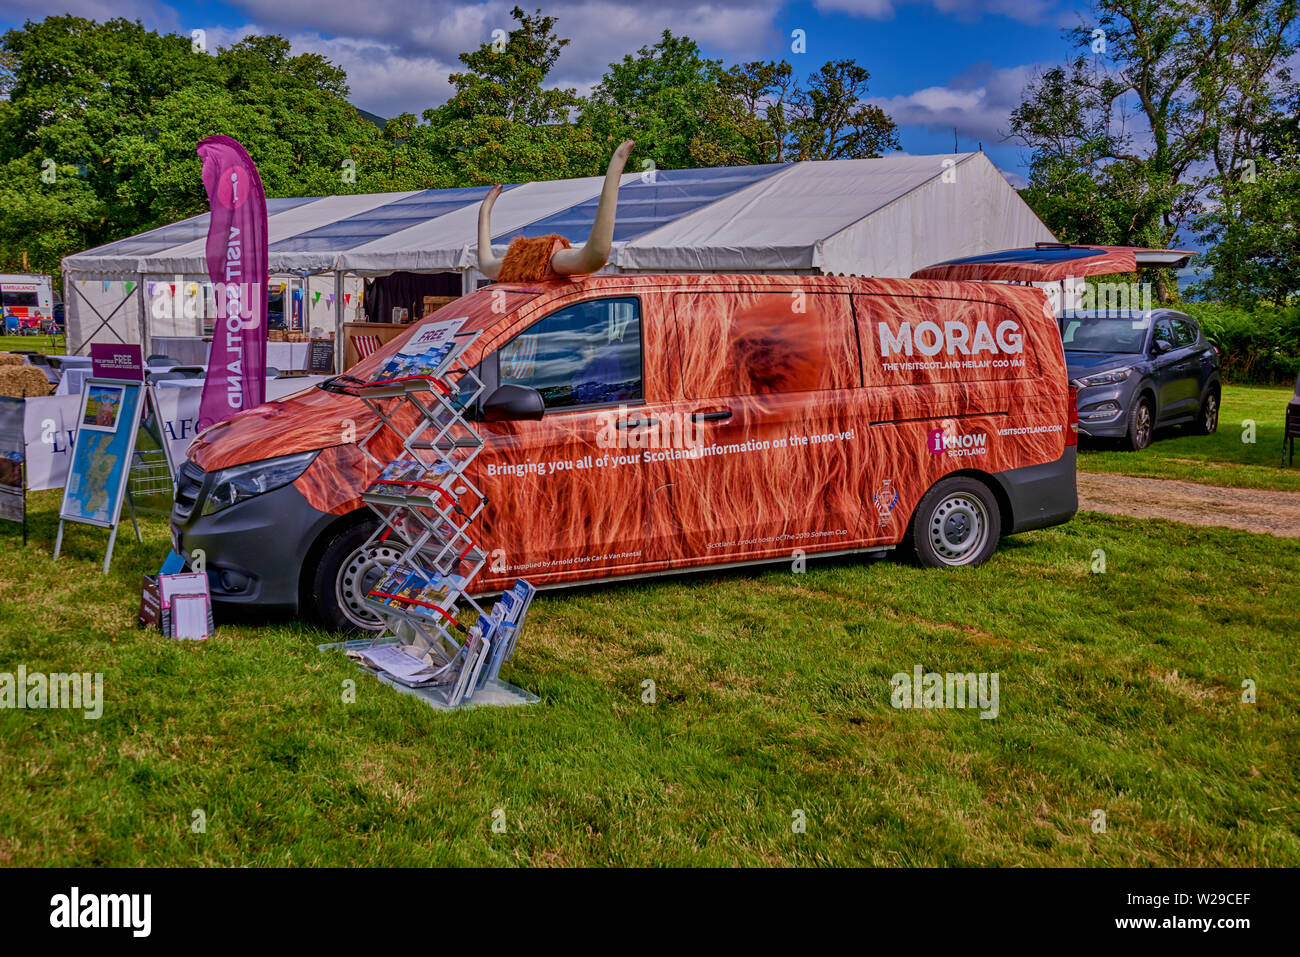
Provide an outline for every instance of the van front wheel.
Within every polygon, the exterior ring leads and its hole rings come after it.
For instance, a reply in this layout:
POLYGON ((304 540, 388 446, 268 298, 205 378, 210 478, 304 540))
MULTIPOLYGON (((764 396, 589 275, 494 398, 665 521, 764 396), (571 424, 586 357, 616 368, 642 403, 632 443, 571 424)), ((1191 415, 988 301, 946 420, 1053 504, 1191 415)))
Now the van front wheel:
POLYGON ((984 484, 974 479, 963 477, 955 477, 941 480, 923 498, 913 516, 909 531, 911 547, 921 565, 929 567, 955 567, 981 565, 990 557, 996 548, 1000 536, 1001 522, 1000 510, 994 496, 984 484))
POLYGON ((312 600, 314 612, 324 626, 332 630, 344 632, 375 632, 381 629, 382 621, 364 606, 363 599, 366 594, 400 556, 401 550, 385 544, 365 548, 365 543, 378 526, 375 521, 366 521, 345 529, 331 540, 322 554, 313 577, 312 600))

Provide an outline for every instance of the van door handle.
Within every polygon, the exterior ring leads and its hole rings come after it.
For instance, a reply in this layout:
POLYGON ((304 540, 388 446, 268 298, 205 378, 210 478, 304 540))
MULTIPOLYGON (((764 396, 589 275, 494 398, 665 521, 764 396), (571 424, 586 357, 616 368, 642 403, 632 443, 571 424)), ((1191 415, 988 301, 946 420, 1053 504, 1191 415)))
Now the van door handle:
POLYGON ((615 422, 616 427, 622 429, 629 429, 655 425, 658 424, 659 419, 651 417, 643 419, 620 419, 615 422))
POLYGON ((732 411, 728 409, 705 412, 697 412, 692 414, 693 421, 717 421, 729 419, 733 415, 732 411))

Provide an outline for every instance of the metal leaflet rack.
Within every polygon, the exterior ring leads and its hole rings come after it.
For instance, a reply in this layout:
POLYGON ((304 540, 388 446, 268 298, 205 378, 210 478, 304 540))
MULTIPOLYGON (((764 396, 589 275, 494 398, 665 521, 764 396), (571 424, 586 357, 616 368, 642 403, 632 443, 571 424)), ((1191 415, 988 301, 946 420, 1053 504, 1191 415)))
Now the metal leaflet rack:
POLYGON ((387 429, 401 437, 404 454, 435 473, 434 480, 399 484, 374 483, 362 496, 382 522, 365 547, 403 542, 400 558, 391 567, 415 565, 439 576, 447 590, 436 604, 404 600, 399 596, 371 592, 365 602, 386 623, 382 632, 368 645, 400 643, 413 655, 431 663, 434 678, 428 685, 442 707, 454 707, 473 696, 492 647, 489 639, 460 623, 459 616, 472 610, 483 617, 483 608, 464 592, 487 559, 469 529, 487 502, 484 495, 464 473, 483 448, 483 440, 462 413, 483 391, 482 381, 459 359, 480 333, 476 331, 454 336, 455 345, 430 376, 348 389, 375 413, 380 422, 356 444, 381 472, 391 463, 378 458, 369 446, 387 429), (414 425, 405 430, 399 423, 404 406, 414 412, 414 425), (461 375, 455 387, 445 380, 452 371, 461 375))

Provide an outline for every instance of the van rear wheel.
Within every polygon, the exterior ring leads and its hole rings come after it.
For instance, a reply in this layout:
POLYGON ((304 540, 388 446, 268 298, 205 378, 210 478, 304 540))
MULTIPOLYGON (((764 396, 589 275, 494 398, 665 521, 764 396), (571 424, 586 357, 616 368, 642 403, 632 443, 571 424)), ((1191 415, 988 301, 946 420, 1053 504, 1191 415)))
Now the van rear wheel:
POLYGON ((983 483, 969 477, 952 477, 940 481, 923 498, 913 516, 908 535, 913 552, 920 563, 928 567, 948 567, 977 566, 987 561, 997 547, 1001 528, 1000 510, 995 497, 983 483))
POLYGON ((378 632, 382 627, 382 621, 365 607, 363 599, 366 594, 401 555, 401 549, 383 543, 366 549, 365 544, 378 526, 376 521, 366 521, 343 530, 330 541, 316 566, 311 597, 315 614, 326 628, 342 632, 378 632))

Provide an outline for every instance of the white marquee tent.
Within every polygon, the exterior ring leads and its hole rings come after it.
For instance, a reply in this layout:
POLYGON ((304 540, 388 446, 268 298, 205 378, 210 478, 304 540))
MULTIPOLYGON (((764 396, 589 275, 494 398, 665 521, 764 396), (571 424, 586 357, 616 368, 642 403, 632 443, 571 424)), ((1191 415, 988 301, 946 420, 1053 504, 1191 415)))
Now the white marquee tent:
MULTIPOLYGON (((904 277, 922 266, 958 257, 1053 240, 1053 236, 982 152, 624 174, 620 190, 613 250, 606 271, 834 273, 904 277)), ((268 199, 270 275, 297 278, 310 324, 333 328, 341 341, 342 322, 359 314, 361 278, 403 271, 459 274, 461 289, 471 291, 484 277, 475 270, 477 211, 486 186, 396 193, 268 199)), ((148 343, 155 336, 200 335, 202 319, 193 316, 159 319, 146 301, 157 284, 198 284, 207 281, 204 249, 209 216, 203 214, 63 259, 70 353, 98 340, 148 343)), ((518 184, 507 188, 493 209, 494 249, 502 255, 511 238, 557 232, 578 243, 585 239, 595 213, 601 177, 518 184)))

